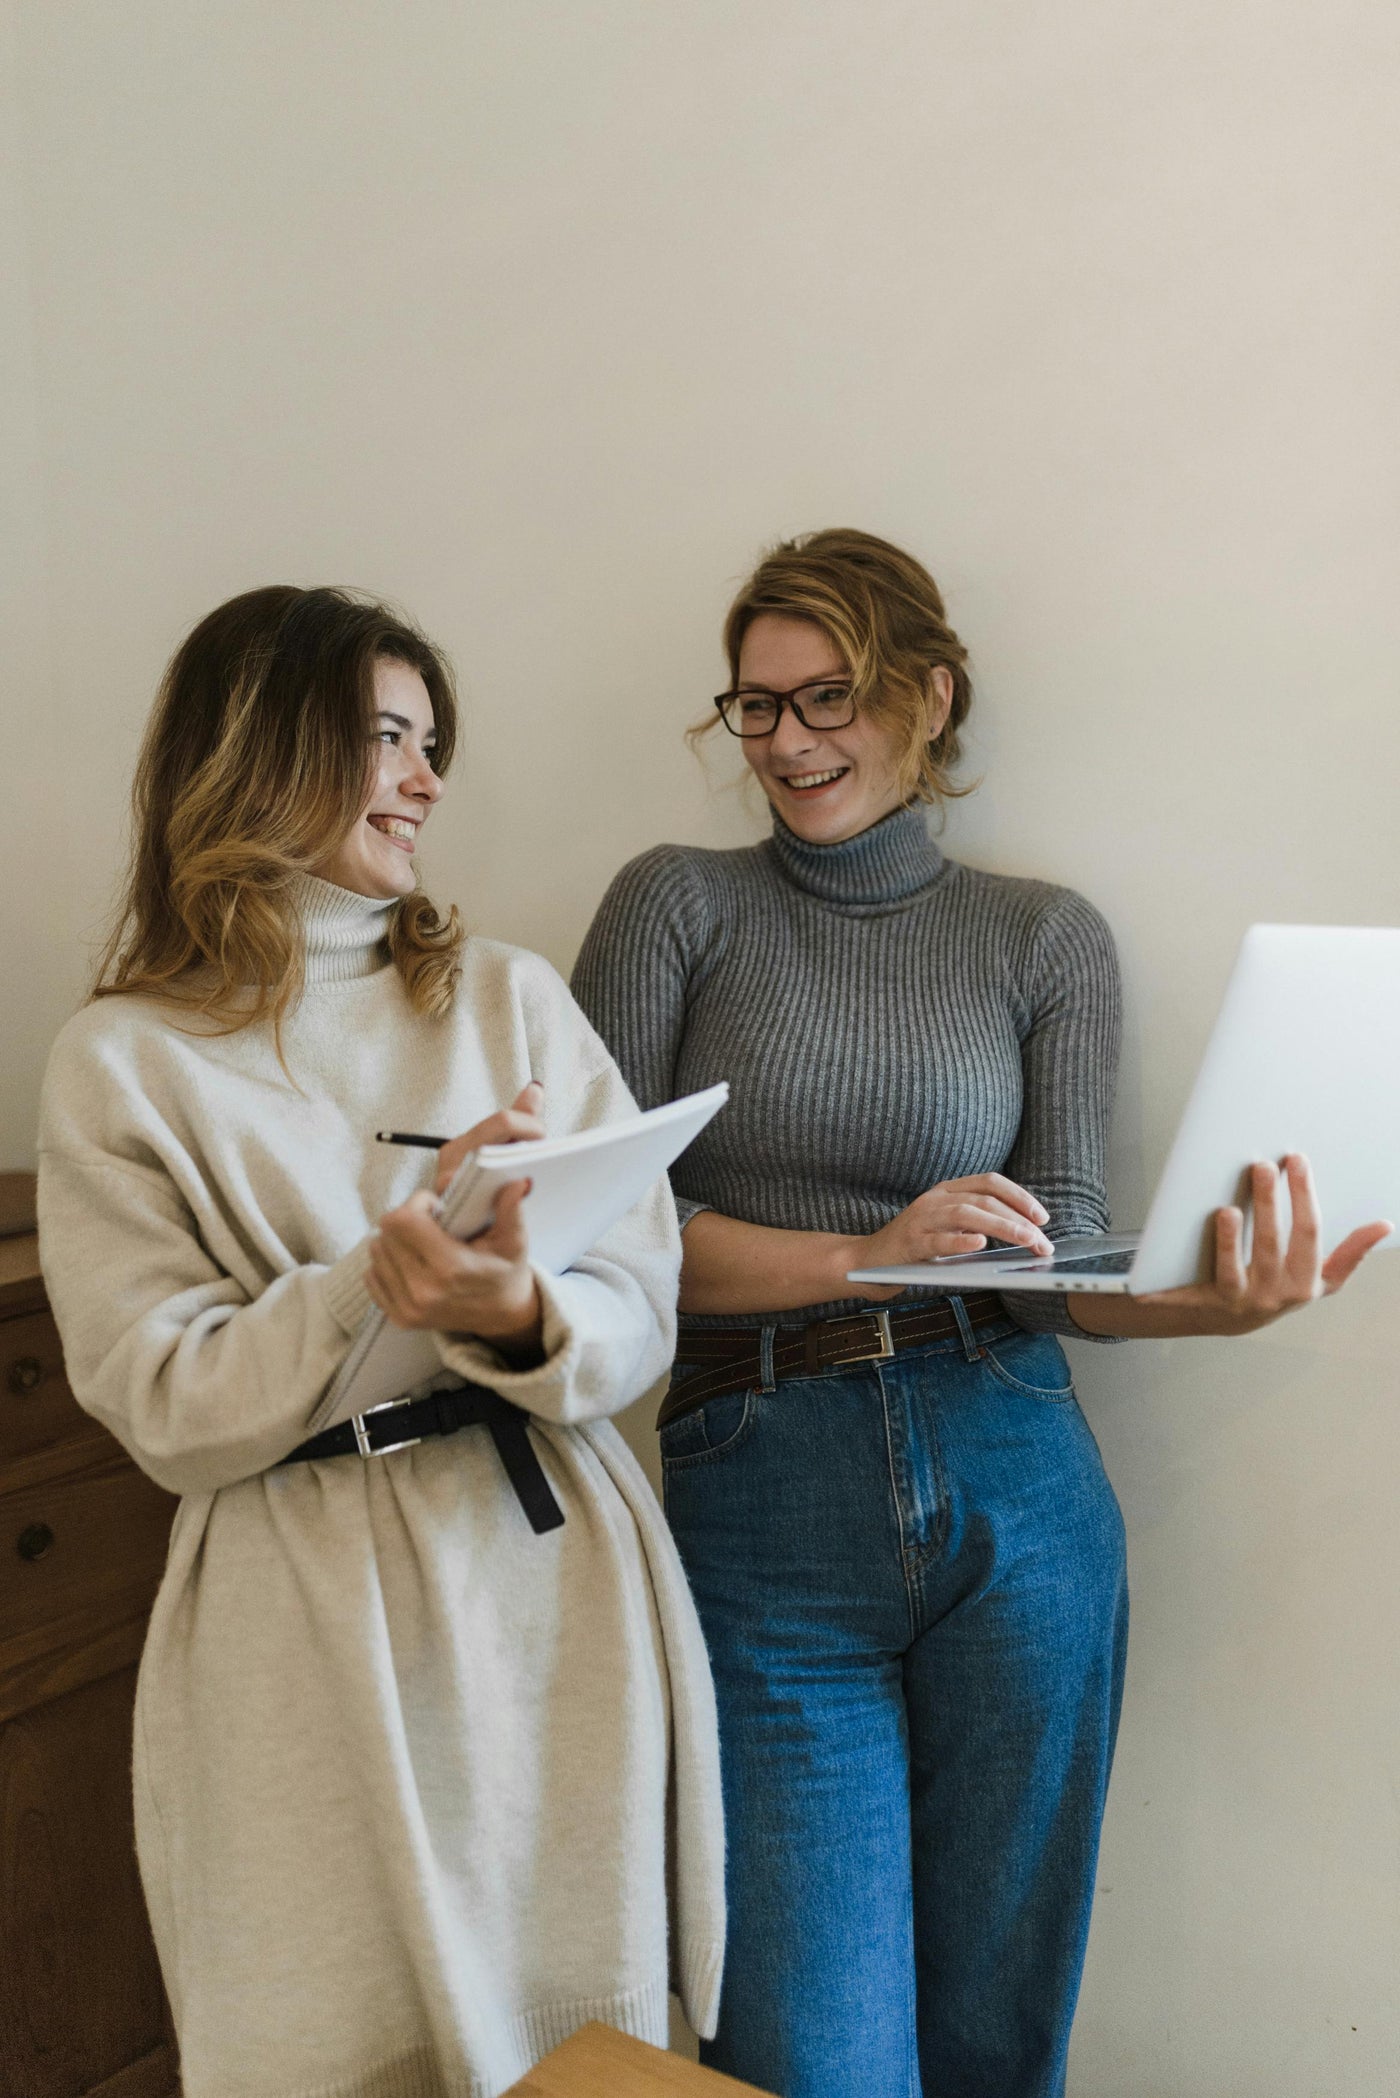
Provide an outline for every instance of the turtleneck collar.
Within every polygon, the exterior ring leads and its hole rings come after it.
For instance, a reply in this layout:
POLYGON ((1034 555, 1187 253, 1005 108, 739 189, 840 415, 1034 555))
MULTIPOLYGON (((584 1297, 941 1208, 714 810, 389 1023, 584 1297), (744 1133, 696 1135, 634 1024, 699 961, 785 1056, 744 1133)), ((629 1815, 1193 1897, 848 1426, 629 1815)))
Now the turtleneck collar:
POLYGON ((305 981, 307 985, 346 981, 374 975, 385 966, 390 915, 399 899, 382 900, 358 894, 309 875, 298 876, 293 892, 305 933, 305 981))
POLYGON ((800 838, 775 814, 770 849, 786 877, 804 891, 826 902, 851 907, 889 906, 908 899, 940 878, 948 865, 939 847, 928 834, 923 806, 917 803, 900 808, 850 839, 834 844, 814 844, 800 838))

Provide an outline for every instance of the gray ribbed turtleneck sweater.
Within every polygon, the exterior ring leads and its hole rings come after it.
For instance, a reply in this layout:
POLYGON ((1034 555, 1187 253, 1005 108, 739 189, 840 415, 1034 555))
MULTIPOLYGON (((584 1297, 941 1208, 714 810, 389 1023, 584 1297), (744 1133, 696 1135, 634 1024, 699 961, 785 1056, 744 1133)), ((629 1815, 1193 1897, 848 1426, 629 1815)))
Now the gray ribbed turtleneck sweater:
MULTIPOLYGON (((906 807, 840 845, 809 845, 777 819, 769 841, 730 852, 662 844, 627 864, 610 886, 578 957, 572 988, 645 1107, 728 1078, 732 1102, 679 1160, 671 1176, 683 1225, 703 1208, 773 1227, 869 1234, 936 1182, 997 1169, 1033 1191, 1051 1212, 1051 1235, 1105 1229, 1104 1151, 1119 1048, 1119 987, 1113 940, 1101 915, 1073 890, 987 873, 948 861, 928 834, 922 809, 906 807)), ((1019 1295, 1007 1306, 1025 1327, 1077 1333, 1062 1298, 1019 1295)), ((852 1298, 768 1317, 787 1323, 863 1306, 852 1298)), ((685 1317, 683 1326, 768 1323, 757 1316, 685 1317)))

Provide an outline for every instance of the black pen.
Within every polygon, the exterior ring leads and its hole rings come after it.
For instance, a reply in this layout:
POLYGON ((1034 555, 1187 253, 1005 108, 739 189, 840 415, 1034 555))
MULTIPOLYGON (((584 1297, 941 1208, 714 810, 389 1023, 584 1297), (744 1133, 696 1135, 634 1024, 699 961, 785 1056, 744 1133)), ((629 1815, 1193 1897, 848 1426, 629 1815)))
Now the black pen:
MULTIPOLYGON (((420 1133, 382 1130, 376 1133, 376 1141, 404 1146, 431 1149, 441 1149, 452 1140, 420 1133)), ((543 1091, 540 1081, 531 1077, 529 1083, 543 1091)))

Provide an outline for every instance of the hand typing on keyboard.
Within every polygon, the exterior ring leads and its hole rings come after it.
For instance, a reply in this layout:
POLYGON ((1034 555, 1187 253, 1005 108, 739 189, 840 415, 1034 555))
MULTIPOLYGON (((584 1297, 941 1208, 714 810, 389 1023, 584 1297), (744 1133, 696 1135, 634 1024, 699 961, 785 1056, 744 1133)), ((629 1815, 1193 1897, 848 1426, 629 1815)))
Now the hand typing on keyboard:
MULTIPOLYGON (((982 1252, 990 1239, 1037 1256, 1049 1256, 1054 1249, 1043 1228, 1050 1214, 1032 1194, 998 1172, 954 1179, 931 1187, 878 1231, 851 1244, 855 1257, 846 1259, 846 1268, 886 1267, 982 1252)), ((902 1287, 854 1283, 851 1293, 876 1300, 895 1297, 902 1287)))

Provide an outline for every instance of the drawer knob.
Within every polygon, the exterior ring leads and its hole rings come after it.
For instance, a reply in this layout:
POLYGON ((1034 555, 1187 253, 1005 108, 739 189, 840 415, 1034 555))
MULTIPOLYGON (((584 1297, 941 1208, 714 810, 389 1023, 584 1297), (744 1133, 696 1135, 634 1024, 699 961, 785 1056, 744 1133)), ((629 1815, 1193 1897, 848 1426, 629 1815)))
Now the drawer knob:
POLYGON ((20 1534, 17 1543, 18 1555, 27 1562, 37 1561, 47 1553, 55 1541, 52 1529, 46 1523, 28 1525, 20 1534))
POLYGON ((12 1392, 22 1395, 33 1392, 43 1380, 44 1372, 42 1362, 35 1356, 24 1356, 15 1360, 9 1368, 7 1380, 12 1392))

